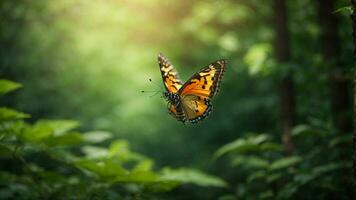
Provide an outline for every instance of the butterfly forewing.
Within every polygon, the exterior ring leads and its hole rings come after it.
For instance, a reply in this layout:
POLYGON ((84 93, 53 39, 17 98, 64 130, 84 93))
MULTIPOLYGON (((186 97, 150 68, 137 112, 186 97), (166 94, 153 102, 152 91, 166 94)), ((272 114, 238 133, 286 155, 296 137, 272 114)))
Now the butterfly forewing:
POLYGON ((204 68, 199 72, 195 74, 180 88, 179 92, 181 96, 186 96, 184 95, 192 94, 210 98, 214 97, 217 93, 219 89, 220 83, 224 73, 226 64, 226 60, 219 60, 215 62, 204 68))
POLYGON ((172 93, 176 93, 181 88, 183 84, 180 78, 179 77, 178 73, 168 59, 164 57, 164 55, 160 53, 158 56, 158 61, 161 73, 166 90, 172 93))

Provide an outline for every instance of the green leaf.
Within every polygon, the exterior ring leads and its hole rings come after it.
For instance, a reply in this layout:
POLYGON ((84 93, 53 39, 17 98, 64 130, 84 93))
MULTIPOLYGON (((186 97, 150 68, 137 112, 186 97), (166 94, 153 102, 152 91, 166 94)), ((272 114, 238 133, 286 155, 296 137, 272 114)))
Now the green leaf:
POLYGON ((85 146, 81 148, 81 149, 85 155, 88 159, 93 159, 104 158, 108 156, 109 154, 108 150, 105 148, 94 146, 85 146))
POLYGON ((247 141, 243 139, 239 139, 231 143, 229 143, 225 145, 220 148, 215 152, 214 157, 217 158, 223 156, 223 155, 233 151, 240 152, 256 150, 258 149, 258 145, 245 142, 247 141))
POLYGON ((247 179, 247 182, 250 183, 253 181, 260 179, 265 179, 266 175, 267 177, 267 172, 264 170, 261 170, 257 171, 253 171, 252 174, 249 175, 247 179))
POLYGON ((151 171, 153 166, 153 161, 149 159, 146 159, 141 161, 134 167, 133 171, 151 171))
POLYGON ((72 154, 71 152, 64 148, 57 148, 53 149, 46 149, 46 150, 48 153, 53 159, 63 161, 63 162, 72 164, 73 163, 78 159, 77 155, 72 154))
POLYGON ((337 170, 342 169, 347 169, 349 167, 349 163, 331 163, 329 164, 323 165, 316 167, 312 170, 312 174, 315 176, 319 176, 325 173, 326 173, 337 170))
POLYGON ((240 165, 244 167, 249 169, 264 168, 268 168, 269 164, 270 163, 266 160, 262 158, 255 156, 236 156, 232 161, 233 166, 240 165))
POLYGON ((69 120, 40 120, 35 124, 31 127, 27 128, 22 136, 23 140, 33 143, 40 143, 44 144, 48 146, 65 145, 75 144, 79 143, 83 141, 83 137, 78 133, 68 132, 70 130, 79 126, 77 122, 69 120))
POLYGON ((248 51, 244 58, 244 62, 248 64, 249 66, 249 73, 252 75, 254 75, 261 72, 265 67, 269 67, 267 63, 268 59, 272 49, 271 45, 267 43, 262 43, 260 44, 256 44, 251 47, 248 51))
POLYGON ((15 90, 19 88, 23 86, 19 83, 14 82, 7 80, 3 79, 0 79, 0 95, 2 95, 14 90, 15 90))
POLYGON ((84 134, 83 135, 86 142, 93 143, 99 143, 109 139, 113 137, 112 133, 103 131, 91 131, 93 132, 88 132, 84 134))
POLYGON ((129 145, 127 141, 125 140, 117 140, 113 142, 112 142, 109 148, 109 153, 111 156, 118 155, 124 155, 129 153, 130 152, 129 147, 129 145))
POLYGON ((347 13, 352 14, 353 9, 352 6, 347 6, 339 8, 332 13, 335 14, 333 13, 345 12, 349 12, 347 13))
POLYGON ((199 186, 203 186, 208 187, 206 186, 221 187, 226 187, 227 183, 221 179, 215 176, 209 175, 197 170, 184 168, 174 170, 167 168, 163 168, 162 173, 161 180, 173 181, 177 181, 183 183, 187 183, 194 184, 199 186))
POLYGON ((145 183, 154 183, 158 181, 159 176, 153 172, 149 170, 140 170, 137 168, 131 172, 125 169, 118 163, 110 159, 106 160, 96 161, 83 159, 76 162, 76 166, 80 168, 91 172, 98 176, 100 179, 114 183, 122 182, 129 183, 136 183, 140 184, 145 183))
POLYGON ((323 134, 321 132, 317 130, 312 128, 311 126, 303 124, 300 125, 296 126, 295 126, 292 131, 292 135, 295 136, 318 136, 323 134))
POLYGON ((47 126, 42 123, 36 123, 36 124, 32 126, 25 129, 24 133, 20 138, 25 141, 28 142, 33 143, 37 143, 44 139, 50 137, 48 136, 52 135, 53 130, 48 126, 47 126))
POLYGON ((130 173, 127 170, 122 167, 118 163, 114 163, 112 160, 96 161, 86 159, 82 159, 75 162, 75 165, 81 169, 87 170, 88 171, 96 175, 101 179, 108 181, 116 181, 118 176, 126 176, 130 173))
POLYGON ((276 170, 286 168, 294 165, 302 161, 303 160, 299 157, 297 156, 294 156, 290 157, 282 158, 273 162, 270 167, 271 170, 276 170))
POLYGON ((49 137, 43 141, 44 144, 49 147, 62 146, 67 146, 79 144, 83 142, 84 141, 83 136, 79 133, 73 132, 62 135, 58 135, 60 136, 54 135, 53 135, 50 137, 49 137))
POLYGON ((132 161, 136 161, 144 159, 145 157, 137 153, 133 152, 130 151, 128 142, 125 140, 116 140, 110 145, 109 150, 109 156, 112 157, 116 157, 119 159, 123 162, 132 161))
POLYGON ((71 120, 41 120, 36 123, 37 126, 43 126, 47 127, 52 130, 53 134, 57 136, 62 135, 69 131, 78 127, 79 127, 79 123, 77 121, 71 120))
POLYGON ((223 155, 233 151, 235 152, 242 153, 248 152, 261 151, 260 144, 268 140, 269 138, 270 137, 266 134, 261 134, 257 136, 251 136, 245 139, 246 138, 240 139, 238 139, 232 142, 225 145, 220 148, 215 152, 214 157, 215 158, 221 157, 223 155))
POLYGON ((267 142, 265 143, 264 143, 260 145, 261 151, 266 152, 277 152, 282 151, 282 145, 280 144, 275 143, 271 142, 267 142))
POLYGON ((3 139, 8 138, 14 136, 21 137, 24 131, 29 125, 22 120, 18 120, 14 121, 10 121, 2 122, 0 128, 0 137, 3 139))
POLYGON ((119 182, 136 183, 140 183, 138 184, 147 183, 153 183, 157 181, 159 177, 158 175, 151 171, 134 171, 126 175, 118 176, 115 178, 114 182, 119 182))
POLYGON ((0 107, 0 121, 6 121, 17 120, 21 119, 28 118, 31 116, 29 115, 24 113, 11 109, 3 107, 0 107))

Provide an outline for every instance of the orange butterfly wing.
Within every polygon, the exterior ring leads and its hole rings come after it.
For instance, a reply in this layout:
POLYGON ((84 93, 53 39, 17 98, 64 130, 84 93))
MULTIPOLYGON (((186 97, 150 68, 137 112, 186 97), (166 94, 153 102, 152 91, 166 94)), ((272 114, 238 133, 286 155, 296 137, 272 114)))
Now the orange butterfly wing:
POLYGON ((158 61, 164 84, 168 92, 175 93, 181 88, 183 84, 179 77, 178 73, 173 66, 168 60, 161 52, 158 56, 158 61))
POLYGON ((212 98, 216 95, 218 91, 220 86, 221 80, 225 71, 225 69, 227 62, 226 60, 219 60, 215 62, 204 68, 199 72, 195 74, 180 88, 179 92, 181 96, 184 96, 188 94, 192 94, 204 97, 212 98))
POLYGON ((207 98, 201 98, 200 96, 192 95, 186 95, 186 96, 182 98, 182 110, 184 110, 184 112, 188 121, 192 123, 196 123, 204 119, 211 113, 212 109, 212 105, 209 99, 207 98))
POLYGON ((219 89, 220 84, 224 73, 227 62, 226 60, 219 60, 215 62, 204 68, 199 72, 195 74, 180 88, 179 93, 181 97, 182 105, 183 110, 189 122, 195 123, 206 118, 210 114, 212 110, 212 105, 210 99, 216 95, 219 89))

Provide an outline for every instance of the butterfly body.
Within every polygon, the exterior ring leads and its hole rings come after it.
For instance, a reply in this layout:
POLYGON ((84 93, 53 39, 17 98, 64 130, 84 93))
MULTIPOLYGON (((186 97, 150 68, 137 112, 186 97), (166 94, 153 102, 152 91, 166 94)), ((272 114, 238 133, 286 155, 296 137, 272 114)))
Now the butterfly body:
POLYGON ((175 106, 178 106, 180 102, 180 97, 178 93, 173 93, 169 92, 165 91, 167 92, 163 92, 163 95, 166 99, 168 101, 175 106))
POLYGON ((178 75, 178 73, 170 62, 161 54, 159 54, 158 59, 159 64, 163 80, 166 90, 163 95, 168 102, 168 112, 179 121, 184 122, 196 123, 206 118, 211 113, 212 109, 211 98, 217 94, 223 74, 225 70, 226 60, 219 60, 211 64, 204 68, 199 72, 193 75, 187 82, 183 84, 178 75))
POLYGON ((168 109, 170 112, 170 114, 174 116, 177 120, 183 122, 183 124, 186 120, 186 118, 183 109, 181 105, 181 98, 178 93, 173 93, 169 92, 165 91, 167 92, 163 92, 163 96, 165 97, 168 102, 168 109), (173 109, 175 110, 170 110, 173 109))

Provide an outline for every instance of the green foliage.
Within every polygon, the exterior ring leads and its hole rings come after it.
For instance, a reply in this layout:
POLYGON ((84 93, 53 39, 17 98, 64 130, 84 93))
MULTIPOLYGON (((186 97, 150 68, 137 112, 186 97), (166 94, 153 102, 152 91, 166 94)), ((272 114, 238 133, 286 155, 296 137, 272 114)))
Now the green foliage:
POLYGON ((197 170, 192 169, 180 168, 182 169, 173 170, 169 168, 164 168, 162 172, 163 176, 162 179, 165 180, 174 181, 178 182, 194 184, 202 186, 222 187, 226 187, 227 183, 219 178, 215 177, 216 176, 207 175, 197 170))
MULTIPOLYGON (((301 152, 291 156, 284 156, 279 144, 274 142, 265 134, 250 135, 225 145, 216 151, 215 155, 219 156, 224 155, 229 159, 233 168, 239 171, 239 183, 236 187, 238 192, 236 198, 279 199, 299 199, 303 194, 312 192, 314 190, 320 190, 326 192, 317 196, 322 199, 328 192, 343 191, 347 188, 339 188, 340 180, 335 180, 336 174, 342 174, 350 167, 348 163, 339 158, 340 151, 329 151, 332 145, 334 149, 343 146, 345 147, 350 146, 350 136, 334 135, 331 140, 325 140, 325 134, 332 132, 330 130, 310 124, 311 125, 299 125, 294 128, 293 133, 295 141, 302 141, 295 145, 303 145, 308 148, 309 143, 305 142, 307 139, 310 142, 313 140, 318 141, 319 145, 316 149, 314 143, 310 144, 315 147, 306 152, 301 152), (266 143, 277 146, 280 148, 266 150, 261 147, 266 143), (269 188, 273 188, 278 185, 278 190, 269 190, 269 188)), ((348 198, 344 196, 341 198, 348 198)))
POLYGON ((191 184, 203 187, 227 187, 226 183, 218 177, 212 176, 195 169, 175 169, 165 168, 158 172, 153 169, 154 162, 145 156, 131 151, 127 140, 112 140, 108 148, 103 147, 102 143, 114 137, 110 132, 96 131, 81 133, 75 130, 79 127, 79 123, 71 120, 38 120, 34 125, 21 121, 29 115, 4 107, 0 111, 1 138, 0 145, 0 159, 9 163, 13 162, 16 166, 8 169, 4 166, 0 168, 0 199, 13 199, 20 196, 24 199, 42 199, 46 198, 67 199, 71 195, 70 199, 89 199, 97 196, 107 199, 115 199, 119 198, 136 199, 136 195, 148 195, 159 192, 166 192, 184 184, 191 184), (43 161, 36 159, 42 157, 43 161), (58 196, 62 191, 64 194, 58 196))
POLYGON ((14 90, 18 89, 18 88, 22 87, 22 85, 18 83, 11 81, 3 79, 0 79, 0 95, 2 95, 14 90))
POLYGON ((91 143, 98 143, 103 142, 113 137, 113 134, 109 132, 101 131, 90 131, 92 132, 88 132, 83 135, 86 142, 91 143))
POLYGON ((22 119, 30 117, 30 115, 11 109, 3 107, 0 107, 0 120, 3 121, 10 121, 18 119, 22 119))
POLYGON ((214 154, 216 158, 233 151, 239 153, 250 152, 257 151, 255 152, 270 150, 280 150, 280 145, 273 143, 269 143, 265 142, 270 138, 267 134, 261 134, 257 136, 250 136, 246 138, 238 139, 230 143, 225 145, 217 150, 215 154, 214 154))
POLYGON ((232 163, 233 166, 240 166, 240 165, 247 168, 254 169, 262 168, 266 168, 269 166, 269 162, 266 160, 262 158, 255 156, 246 156, 240 155, 242 156, 237 156, 233 158, 232 163))
POLYGON ((265 74, 270 73, 273 69, 273 60, 271 60, 270 56, 272 49, 271 45, 267 43, 263 43, 261 44, 256 44, 249 49, 244 58, 244 61, 248 64, 249 68, 249 73, 252 75, 261 74, 265 74))
POLYGON ((345 12, 345 11, 350 13, 351 15, 352 11, 352 6, 347 6, 339 8, 338 9, 333 12, 333 13, 344 12, 345 12))
POLYGON ((79 126, 78 122, 73 121, 63 120, 41 120, 32 125, 28 125, 18 137, 21 141, 40 145, 48 147, 71 145, 80 144, 83 140, 83 136, 79 133, 71 130, 79 126))
POLYGON ((272 164, 271 162, 270 169, 272 170, 276 170, 286 168, 294 165, 302 161, 300 157, 294 156, 292 157, 290 157, 282 158, 273 162, 272 164))

